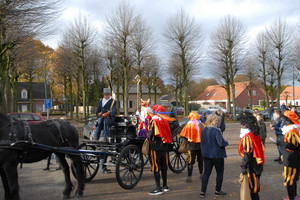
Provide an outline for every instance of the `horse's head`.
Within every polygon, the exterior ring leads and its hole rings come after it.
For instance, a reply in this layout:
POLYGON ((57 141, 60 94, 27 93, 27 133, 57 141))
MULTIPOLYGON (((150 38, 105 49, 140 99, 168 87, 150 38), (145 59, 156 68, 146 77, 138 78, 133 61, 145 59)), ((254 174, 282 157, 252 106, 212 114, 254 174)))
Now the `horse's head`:
POLYGON ((2 113, 0 113, 0 132, 1 134, 1 130, 5 128, 5 126, 6 126, 10 125, 11 121, 10 117, 9 117, 6 115, 2 113))
POLYGON ((15 120, 9 116, 6 115, 2 113, 0 113, 0 141, 3 140, 8 140, 11 134, 9 133, 15 133, 17 137, 19 138, 22 135, 18 135, 16 134, 18 129, 16 125, 19 122, 15 120))

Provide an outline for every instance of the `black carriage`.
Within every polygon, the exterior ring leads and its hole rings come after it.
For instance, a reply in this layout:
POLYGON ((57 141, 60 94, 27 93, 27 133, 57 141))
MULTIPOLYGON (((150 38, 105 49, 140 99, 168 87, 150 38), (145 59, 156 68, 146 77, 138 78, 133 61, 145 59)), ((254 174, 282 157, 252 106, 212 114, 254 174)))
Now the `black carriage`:
MULTIPOLYGON (((110 132, 110 138, 109 143, 103 143, 98 141, 88 140, 83 140, 83 143, 80 145, 81 149, 81 156, 84 164, 85 180, 87 182, 91 181, 96 175, 100 167, 102 158, 105 156, 111 156, 110 163, 105 164, 115 165, 115 173, 118 184, 125 189, 131 189, 135 187, 141 179, 145 165, 148 161, 148 158, 142 154, 141 149, 144 142, 144 138, 137 137, 136 132, 137 118, 134 116, 131 117, 117 116, 115 125, 112 126, 110 132)), ((186 163, 187 155, 177 152, 182 139, 178 136, 182 129, 177 120, 170 123, 172 134, 173 143, 169 145, 169 167, 172 172, 176 173, 180 173, 186 168, 186 163)))

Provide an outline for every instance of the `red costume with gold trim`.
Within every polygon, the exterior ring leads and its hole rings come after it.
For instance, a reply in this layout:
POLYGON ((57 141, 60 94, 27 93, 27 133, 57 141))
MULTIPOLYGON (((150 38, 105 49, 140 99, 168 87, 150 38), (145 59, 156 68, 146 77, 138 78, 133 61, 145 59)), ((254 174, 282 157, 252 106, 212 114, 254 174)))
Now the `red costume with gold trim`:
POLYGON ((163 143, 171 143, 172 141, 172 136, 170 126, 168 122, 169 121, 174 121, 177 119, 173 118, 172 118, 164 114, 160 114, 159 112, 165 112, 165 110, 163 106, 159 105, 154 105, 152 108, 153 111, 158 113, 152 117, 152 122, 155 129, 155 135, 156 137, 160 137, 162 139, 163 143))
POLYGON ((265 161, 264 152, 265 150, 260 137, 259 135, 255 135, 251 132, 250 132, 246 134, 241 138, 238 149, 239 149, 239 155, 242 157, 244 157, 244 152, 251 153, 253 153, 253 156, 256 160, 257 164, 262 165, 263 165, 265 161))

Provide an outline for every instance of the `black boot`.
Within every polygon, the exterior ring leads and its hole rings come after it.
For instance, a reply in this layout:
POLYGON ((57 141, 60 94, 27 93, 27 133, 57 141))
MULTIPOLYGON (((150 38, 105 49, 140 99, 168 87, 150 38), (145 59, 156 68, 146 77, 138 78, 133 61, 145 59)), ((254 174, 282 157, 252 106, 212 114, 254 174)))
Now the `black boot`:
POLYGON ((192 164, 188 164, 187 169, 188 167, 188 176, 186 180, 186 183, 192 182, 192 178, 193 166, 192 164))

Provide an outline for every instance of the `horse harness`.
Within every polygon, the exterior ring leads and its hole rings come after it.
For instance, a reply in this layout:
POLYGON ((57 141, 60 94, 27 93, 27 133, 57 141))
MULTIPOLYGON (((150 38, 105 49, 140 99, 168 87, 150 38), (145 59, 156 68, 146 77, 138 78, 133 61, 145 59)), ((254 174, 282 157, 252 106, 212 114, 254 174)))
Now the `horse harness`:
MULTIPOLYGON (((9 123, 1 128, 0 129, 1 130, 10 126, 10 131, 7 140, 0 140, 0 149, 4 149, 19 150, 23 152, 19 155, 19 156, 21 167, 22 169, 22 161, 23 155, 27 154, 27 149, 30 148, 35 148, 43 150, 46 150, 35 146, 34 147, 35 143, 32 136, 31 129, 31 128, 27 122, 25 121, 21 121, 22 124, 24 129, 24 139, 22 140, 18 140, 17 136, 18 134, 17 127, 16 125, 18 121, 13 118, 10 118, 10 123, 9 123)), ((62 143, 64 144, 68 142, 66 138, 65 140, 64 138, 61 131, 61 126, 59 122, 55 120, 51 120, 57 129, 59 133, 59 137, 60 137, 62 143)), ((55 150, 55 147, 53 147, 53 150, 55 150)))

